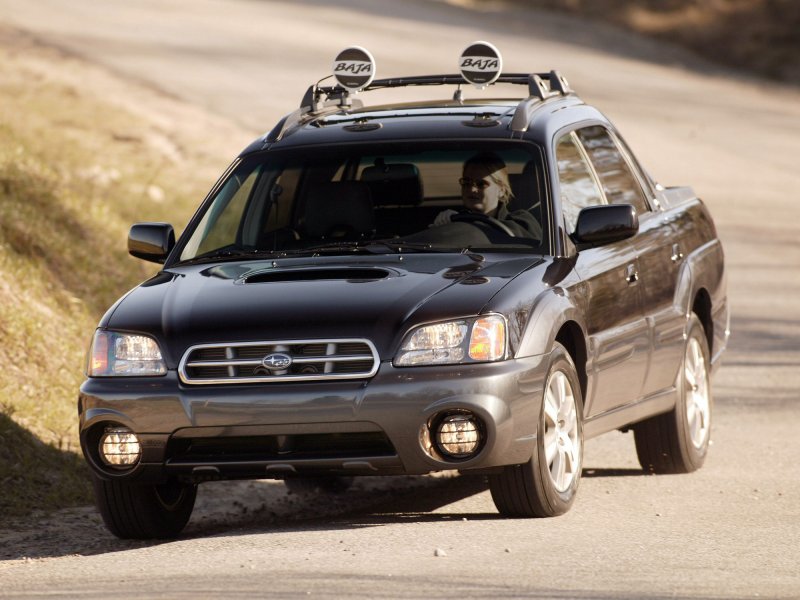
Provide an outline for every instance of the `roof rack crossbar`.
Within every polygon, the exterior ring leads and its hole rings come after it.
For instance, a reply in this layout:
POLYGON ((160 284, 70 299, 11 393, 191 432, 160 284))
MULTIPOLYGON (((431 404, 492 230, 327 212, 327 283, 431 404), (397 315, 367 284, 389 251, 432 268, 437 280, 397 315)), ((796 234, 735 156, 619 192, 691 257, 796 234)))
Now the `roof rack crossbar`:
MULTIPOLYGON (((466 83, 464 79, 460 74, 445 74, 441 75, 433 75, 415 76, 381 79, 374 80, 363 90, 366 91, 388 88, 417 86, 440 85, 458 85, 466 83)), ((500 75, 495 83, 502 83, 527 85, 530 74, 524 73, 506 73, 500 75)), ((334 93, 341 89, 340 86, 329 86, 327 87, 320 87, 319 90, 324 93, 334 93)), ((549 78, 549 73, 537 74, 543 78, 549 78)))
MULTIPOLYGON (((572 91, 561 76, 555 70, 548 73, 505 73, 500 75, 495 83, 515 84, 528 86, 530 95, 554 95, 559 94, 566 95, 572 91), (542 82, 541 86, 532 82, 538 79, 542 82)), ((363 91, 369 91, 388 88, 441 85, 460 85, 465 83, 464 78, 459 74, 443 74, 379 79, 373 80, 363 91)), ((340 86, 320 86, 312 85, 304 96, 300 106, 313 108, 323 95, 329 98, 338 97, 346 90, 340 86)))
MULTIPOLYGON (((361 102, 349 99, 349 91, 339 85, 329 86, 320 86, 318 82, 309 87, 301 100, 300 108, 283 119, 264 139, 275 142, 280 139, 291 129, 312 117, 316 117, 340 109, 353 108, 360 108, 361 102)), ((520 102, 513 117, 511 127, 513 131, 526 131, 531 114, 537 103, 553 96, 565 96, 573 92, 566 80, 558 71, 553 70, 547 73, 502 73, 494 83, 516 84, 528 86, 529 96, 520 102)), ((445 85, 461 85, 466 82, 461 74, 444 74, 403 77, 373 80, 363 91, 402 87, 445 85)))

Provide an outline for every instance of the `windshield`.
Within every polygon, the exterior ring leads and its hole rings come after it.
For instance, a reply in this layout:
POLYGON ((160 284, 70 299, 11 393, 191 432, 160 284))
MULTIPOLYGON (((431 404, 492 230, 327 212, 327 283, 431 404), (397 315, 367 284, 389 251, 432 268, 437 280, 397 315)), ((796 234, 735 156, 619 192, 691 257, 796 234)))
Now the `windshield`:
POLYGON ((181 243, 180 261, 254 253, 294 254, 319 251, 344 252, 359 248, 392 252, 404 247, 422 251, 472 250, 477 251, 521 250, 541 253, 548 250, 541 153, 530 143, 463 143, 457 144, 342 145, 336 148, 309 148, 287 151, 268 151, 247 157, 239 164, 191 224, 181 243))

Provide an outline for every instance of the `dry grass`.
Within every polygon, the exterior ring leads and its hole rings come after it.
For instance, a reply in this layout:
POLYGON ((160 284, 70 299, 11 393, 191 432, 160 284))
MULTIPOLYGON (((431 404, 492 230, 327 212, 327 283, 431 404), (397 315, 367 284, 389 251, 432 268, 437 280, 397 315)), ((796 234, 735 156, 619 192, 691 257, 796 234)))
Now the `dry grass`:
POLYGON ((796 84, 800 83, 800 2, 791 0, 514 0, 529 6, 565 12, 615 24, 646 35, 689 48, 706 59, 739 69, 749 70, 759 75, 796 84))
POLYGON ((88 342, 100 316, 121 294, 158 269, 126 255, 126 231, 133 221, 162 220, 183 226, 213 180, 196 174, 221 171, 231 154, 215 157, 176 151, 182 144, 172 141, 162 125, 103 97, 82 78, 77 62, 40 48, 18 54, 19 40, 9 40, 8 32, 0 32, 0 370, 0 515, 14 515, 91 500, 79 452, 76 403, 88 342))

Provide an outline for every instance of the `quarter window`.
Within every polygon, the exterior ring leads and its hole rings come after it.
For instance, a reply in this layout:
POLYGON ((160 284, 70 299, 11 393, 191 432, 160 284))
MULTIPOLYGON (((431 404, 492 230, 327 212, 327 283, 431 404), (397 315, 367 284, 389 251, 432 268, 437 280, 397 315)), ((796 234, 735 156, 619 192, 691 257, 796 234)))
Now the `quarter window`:
POLYGON ((556 146, 556 155, 558 167, 562 211, 567 229, 570 234, 574 232, 579 211, 585 207, 605 203, 601 192, 583 153, 576 143, 572 133, 570 133, 559 139, 556 146))
POLYGON ((576 132, 584 147, 593 165, 604 191, 608 202, 614 204, 632 204, 639 215, 649 211, 642 188, 614 140, 606 129, 600 126, 593 126, 580 129, 576 132))

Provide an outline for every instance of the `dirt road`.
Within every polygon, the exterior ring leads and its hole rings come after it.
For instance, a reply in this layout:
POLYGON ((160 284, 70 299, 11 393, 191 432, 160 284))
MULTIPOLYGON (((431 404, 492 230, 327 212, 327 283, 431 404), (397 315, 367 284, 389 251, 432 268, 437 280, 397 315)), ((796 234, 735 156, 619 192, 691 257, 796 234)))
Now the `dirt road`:
POLYGON ((714 383, 716 409, 711 454, 704 469, 690 476, 654 477, 640 474, 630 435, 615 434, 587 443, 585 476, 576 506, 567 516, 543 521, 500 520, 482 482, 463 478, 360 481, 354 492, 330 500, 290 496, 280 484, 265 482, 201 487, 198 509, 183 539, 163 544, 120 542, 108 535, 91 509, 73 510, 0 533, 0 596, 105 597, 109 595, 161 597, 269 596, 402 597, 800 597, 800 470, 797 466, 800 395, 800 244, 797 232, 800 141, 800 91, 744 79, 708 66, 677 50, 616 32, 541 13, 482 11, 436 2, 197 0, 90 1, 86 0, 0 0, 0 20, 132 80, 230 118, 250 135, 269 129, 278 116, 295 108, 307 86, 324 75, 337 49, 355 43, 368 47, 377 58, 379 76, 455 71, 455 56, 470 40, 489 39, 502 50, 508 71, 560 69, 586 100, 596 103, 614 120, 655 177, 665 184, 691 184, 710 205, 727 252, 733 335, 728 356, 714 383))

